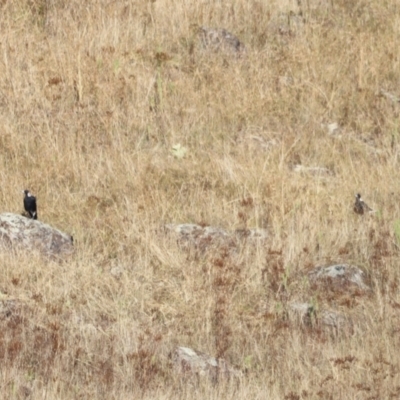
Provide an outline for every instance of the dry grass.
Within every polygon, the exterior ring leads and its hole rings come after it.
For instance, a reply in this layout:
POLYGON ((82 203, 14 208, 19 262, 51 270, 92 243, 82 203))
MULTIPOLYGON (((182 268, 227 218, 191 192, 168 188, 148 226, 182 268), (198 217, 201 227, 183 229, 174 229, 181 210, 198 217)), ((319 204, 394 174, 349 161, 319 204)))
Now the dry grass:
POLYGON ((400 235, 399 182, 399 105, 378 93, 382 89, 400 96, 399 50, 400 10, 396 0, 331 1, 326 7, 309 0, 301 9, 305 24, 292 25, 288 33, 276 28, 292 12, 299 13, 297 2, 225 2, 122 1, 4 0, 0 2, 0 182, 2 211, 22 212, 21 189, 28 188, 38 197, 39 219, 74 235, 77 251, 73 259, 61 264, 22 254, 1 254, 0 288, 3 302, 12 310, 1 313, 0 356, 2 367, 0 383, 4 398, 61 399, 96 398, 149 398, 394 399, 400 396, 400 337, 399 246, 400 235), (234 257, 218 246, 204 255, 187 252, 162 233, 162 225, 171 222, 195 222, 231 229, 247 227, 267 228, 271 235, 266 243, 242 247, 234 257), (176 345, 193 347, 224 358, 246 372, 240 381, 187 383, 171 372, 168 355, 176 345), (303 277, 312 267, 330 262, 351 262, 363 268, 370 276, 373 293, 314 287, 303 277), (294 300, 332 307, 355 318, 351 331, 333 332, 287 320, 287 305, 294 300), (247 56, 238 59, 226 54, 208 54, 197 47, 193 28, 195 24, 225 28, 237 34, 247 47, 247 56), (359 191, 378 214, 360 217, 352 213, 353 195, 359 191), (292 165, 329 167, 333 174, 322 177, 293 172, 292 165), (170 151, 177 143, 187 148, 186 158, 175 158, 170 151), (340 123, 340 135, 329 135, 323 124, 340 123))

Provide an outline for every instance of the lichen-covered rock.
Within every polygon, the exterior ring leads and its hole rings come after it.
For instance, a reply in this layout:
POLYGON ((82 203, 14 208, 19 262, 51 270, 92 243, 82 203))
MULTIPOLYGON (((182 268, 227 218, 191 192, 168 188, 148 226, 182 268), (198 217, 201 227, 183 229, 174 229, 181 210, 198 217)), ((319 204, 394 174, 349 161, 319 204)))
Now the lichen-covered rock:
POLYGON ((199 376, 197 377, 205 376, 209 378, 214 382, 218 381, 219 378, 224 378, 239 377, 242 375, 241 371, 231 366, 223 359, 217 359, 199 351, 197 351, 187 347, 177 347, 172 355, 172 360, 175 370, 179 373, 186 376, 199 376))
POLYGON ((333 285, 339 285, 342 287, 347 284, 348 285, 354 285, 361 289, 366 290, 370 288, 366 282, 366 277, 364 272, 359 268, 355 266, 347 264, 337 264, 328 266, 318 267, 309 272, 309 279, 313 282, 329 282, 333 285))
POLYGON ((14 248, 30 250, 37 250, 41 253, 48 256, 59 256, 71 254, 73 251, 73 244, 71 236, 56 229, 40 221, 27 218, 23 216, 10 213, 0 214, 0 245, 4 248, 14 248))

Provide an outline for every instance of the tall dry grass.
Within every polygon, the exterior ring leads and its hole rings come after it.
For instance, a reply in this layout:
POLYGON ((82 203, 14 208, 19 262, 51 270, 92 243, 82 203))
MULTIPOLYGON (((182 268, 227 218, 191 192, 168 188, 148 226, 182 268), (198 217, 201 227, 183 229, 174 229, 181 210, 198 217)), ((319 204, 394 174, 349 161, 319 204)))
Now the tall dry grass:
POLYGON ((22 212, 22 189, 28 188, 37 196, 40 219, 75 236, 76 256, 62 264, 47 261, 34 254, 1 254, 0 288, 3 305, 0 336, 1 386, 4 398, 238 398, 304 399, 399 398, 400 358, 398 353, 400 321, 399 268, 399 105, 379 93, 381 89, 399 95, 399 55, 400 15, 397 1, 271 2, 237 0, 229 2, 120 1, 4 0, 0 6, 0 194, 2 211, 22 212), (267 243, 243 247, 234 258, 220 248, 201 256, 183 250, 162 232, 163 223, 195 222, 227 228, 262 227, 270 232, 267 243), (196 384, 174 375, 168 355, 176 345, 186 345, 225 359, 245 372, 240 381, 221 382, 216 386, 204 379, 196 384), (350 262, 365 269, 374 289, 368 294, 355 290, 331 291, 310 286, 305 275, 314 266, 332 262, 350 262), (353 317, 352 331, 330 332, 287 320, 288 303, 300 301, 331 307, 353 317), (239 36, 248 49, 246 57, 207 53, 197 46, 194 25, 223 27, 239 36), (361 218, 352 213, 353 196, 358 190, 379 213, 361 218), (329 167, 333 174, 324 177, 295 173, 292 165, 329 167), (175 158, 170 150, 178 143, 187 149, 186 158, 175 158), (329 136, 325 124, 338 122, 341 132, 329 136), (278 28, 287 20, 292 21, 287 31, 278 28))

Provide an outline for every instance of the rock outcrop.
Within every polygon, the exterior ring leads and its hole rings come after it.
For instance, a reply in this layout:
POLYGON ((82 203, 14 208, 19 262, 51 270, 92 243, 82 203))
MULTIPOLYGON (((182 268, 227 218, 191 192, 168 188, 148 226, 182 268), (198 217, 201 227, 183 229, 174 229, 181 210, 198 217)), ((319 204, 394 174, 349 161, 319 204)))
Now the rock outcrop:
POLYGON ((4 248, 11 248, 24 249, 29 251, 36 250, 44 255, 54 257, 68 255, 73 252, 73 241, 71 236, 56 229, 40 221, 27 218, 23 216, 10 213, 0 214, 0 246, 4 248))
POLYGON ((337 264, 334 265, 318 267, 309 272, 308 275, 311 282, 316 283, 321 282, 325 283, 329 283, 333 286, 339 286, 344 288, 348 285, 352 285, 361 289, 366 290, 370 290, 370 288, 366 281, 366 274, 359 268, 355 266, 347 264, 337 264))
POLYGON ((244 241, 257 243, 261 240, 265 240, 268 238, 268 234, 267 230, 258 228, 252 229, 238 229, 234 231, 227 231, 221 228, 212 226, 202 226, 195 224, 185 223, 183 224, 169 224, 165 225, 165 231, 176 235, 181 244, 185 247, 192 245, 202 252, 212 247, 219 246, 226 246, 231 249, 236 249, 240 242, 244 241))
POLYGON ((213 382, 217 382, 219 378, 228 379, 234 377, 238 377, 242 376, 242 372, 228 364, 224 359, 217 359, 199 351, 197 351, 187 347, 177 347, 172 355, 172 360, 175 370, 179 373, 185 376, 195 376, 199 377, 204 376, 210 378, 213 382))

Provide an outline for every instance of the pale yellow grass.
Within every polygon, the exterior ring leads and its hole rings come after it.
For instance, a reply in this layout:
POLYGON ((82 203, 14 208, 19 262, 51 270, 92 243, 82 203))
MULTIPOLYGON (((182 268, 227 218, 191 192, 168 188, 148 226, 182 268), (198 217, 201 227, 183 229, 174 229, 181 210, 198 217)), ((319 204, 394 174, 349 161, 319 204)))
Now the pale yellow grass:
POLYGON ((299 12, 298 2, 174 2, 167 0, 129 2, 20 0, 0 2, 0 189, 1 211, 22 212, 22 189, 28 188, 38 197, 39 219, 73 235, 77 250, 73 258, 61 264, 24 253, 1 254, 0 290, 3 301, 14 301, 15 310, 1 317, 0 352, 2 367, 0 382, 4 398, 29 398, 69 399, 86 398, 333 399, 398 398, 400 377, 399 252, 395 226, 399 218, 399 105, 378 95, 381 88, 398 95, 400 15, 397 1, 366 0, 350 6, 347 1, 334 1, 324 6, 308 1, 302 8, 305 25, 293 34, 280 35, 275 23, 284 13, 299 12), (269 230, 268 242, 242 248, 237 256, 224 256, 220 249, 201 255, 181 249, 175 240, 163 235, 164 223, 203 223, 228 229, 260 227, 269 230), (243 378, 214 385, 206 380, 186 382, 172 372, 168 355, 178 344, 223 357, 244 371, 243 378), (311 267, 331 262, 350 262, 362 267, 368 274, 374 291, 366 294, 355 291, 335 293, 312 287, 304 277, 311 267), (288 304, 293 301, 309 302, 351 315, 355 324, 350 331, 329 332, 319 327, 306 327, 287 319, 288 304), (228 28, 246 44, 247 56, 238 59, 226 54, 207 54, 196 45, 194 25, 228 28), (352 214, 353 196, 358 190, 378 214, 361 217, 352 214), (329 167, 333 174, 320 177, 293 172, 293 165, 329 167), (186 158, 175 158, 170 151, 177 143, 187 148, 186 158), (339 123, 340 133, 330 136, 324 124, 339 123))

